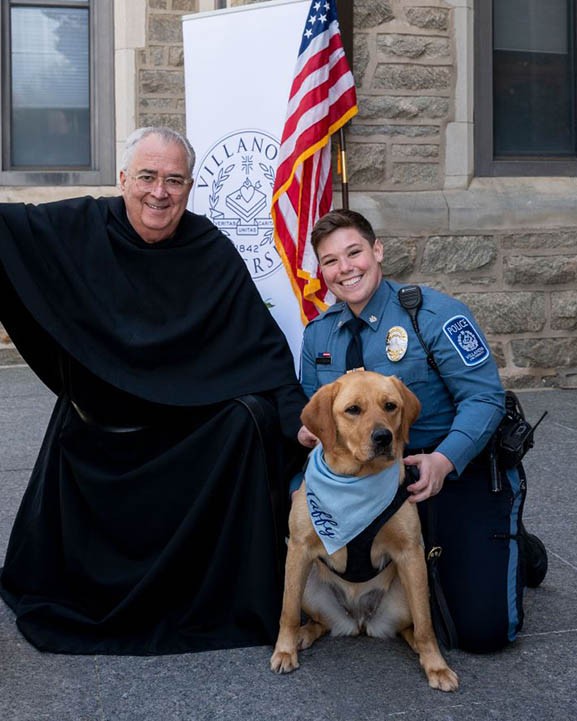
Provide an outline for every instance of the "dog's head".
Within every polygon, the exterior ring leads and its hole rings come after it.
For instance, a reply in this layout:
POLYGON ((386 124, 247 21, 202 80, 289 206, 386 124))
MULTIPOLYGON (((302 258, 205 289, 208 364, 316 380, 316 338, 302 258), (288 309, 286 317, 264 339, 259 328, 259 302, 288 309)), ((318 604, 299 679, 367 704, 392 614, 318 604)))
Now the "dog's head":
POLYGON ((336 381, 320 388, 312 397, 301 413, 302 423, 320 439, 323 446, 326 462, 335 473, 351 475, 363 475, 379 471, 402 457, 403 447, 408 441, 410 427, 418 417, 421 406, 416 396, 397 378, 368 371, 356 371, 342 376, 336 381))

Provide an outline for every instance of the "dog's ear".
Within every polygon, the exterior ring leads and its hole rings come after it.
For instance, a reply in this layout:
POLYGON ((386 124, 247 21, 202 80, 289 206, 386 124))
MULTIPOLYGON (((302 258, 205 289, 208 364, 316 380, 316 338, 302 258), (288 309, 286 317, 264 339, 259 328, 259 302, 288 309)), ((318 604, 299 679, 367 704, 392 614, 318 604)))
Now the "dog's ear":
POLYGON ((311 398, 301 413, 301 421, 311 432, 319 438, 325 450, 329 450, 336 444, 336 426, 333 415, 333 402, 337 394, 340 382, 336 381, 335 382, 322 386, 311 398))
POLYGON ((393 376, 392 379, 401 395, 403 402, 403 410, 401 422, 401 433, 404 444, 408 444, 410 427, 415 422, 419 415, 421 410, 421 404, 416 395, 400 380, 393 376))

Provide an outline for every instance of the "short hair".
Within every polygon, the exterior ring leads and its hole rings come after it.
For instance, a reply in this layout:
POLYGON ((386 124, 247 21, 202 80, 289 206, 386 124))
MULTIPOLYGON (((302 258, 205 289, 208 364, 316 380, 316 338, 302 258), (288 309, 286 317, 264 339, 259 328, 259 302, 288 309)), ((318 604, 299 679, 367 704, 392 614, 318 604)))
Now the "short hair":
POLYGON ((121 165, 123 172, 127 170, 132 160, 137 145, 145 138, 151 135, 156 135, 163 139, 166 143, 177 143, 185 150, 189 174, 191 177, 194 168, 195 160, 195 152, 191 144, 185 136, 169 127, 161 126, 149 126, 139 128, 133 131, 126 140, 121 165))
POLYGON ((364 216, 357 212, 347 209, 335 209, 322 216, 315 224, 311 233, 311 244, 315 253, 318 258, 318 246, 322 240, 335 231, 342 228, 352 228, 358 231, 361 236, 368 241, 372 247, 376 240, 376 235, 370 223, 364 216))

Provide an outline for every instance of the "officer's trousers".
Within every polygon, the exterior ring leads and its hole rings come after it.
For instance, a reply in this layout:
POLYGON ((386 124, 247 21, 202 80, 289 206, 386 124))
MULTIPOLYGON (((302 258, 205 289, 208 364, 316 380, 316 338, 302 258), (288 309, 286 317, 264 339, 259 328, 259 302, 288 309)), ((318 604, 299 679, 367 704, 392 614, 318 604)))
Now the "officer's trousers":
POLYGON ((521 465, 502 474, 502 489, 496 493, 491 490, 488 452, 484 452, 468 466, 457 480, 446 480, 443 489, 437 496, 419 504, 419 510, 427 552, 433 544, 443 549, 437 562, 441 584, 458 637, 458 647, 469 652, 486 653, 498 650, 514 640, 523 623, 523 575, 520 562, 518 538, 519 527, 526 491, 525 473, 521 465))

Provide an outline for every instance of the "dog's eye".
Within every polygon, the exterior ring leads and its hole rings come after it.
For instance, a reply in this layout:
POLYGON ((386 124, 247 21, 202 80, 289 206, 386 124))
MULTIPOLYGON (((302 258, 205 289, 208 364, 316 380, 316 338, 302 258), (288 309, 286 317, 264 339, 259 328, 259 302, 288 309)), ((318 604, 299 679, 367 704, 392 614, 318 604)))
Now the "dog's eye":
POLYGON ((344 410, 348 414, 355 416, 359 415, 361 412, 361 408, 357 405, 351 405, 344 410))
POLYGON ((397 405, 395 403, 391 402, 387 402, 384 407, 387 412, 392 412, 396 410, 397 409, 397 405))

